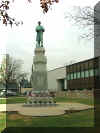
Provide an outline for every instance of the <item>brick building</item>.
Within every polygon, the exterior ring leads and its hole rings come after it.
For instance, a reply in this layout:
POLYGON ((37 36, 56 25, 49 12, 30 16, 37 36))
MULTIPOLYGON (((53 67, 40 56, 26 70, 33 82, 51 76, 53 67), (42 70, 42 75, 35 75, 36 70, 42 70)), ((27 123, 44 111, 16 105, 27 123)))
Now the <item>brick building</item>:
POLYGON ((67 66, 54 69, 55 70, 48 71, 48 89, 56 91, 60 91, 75 90, 85 90, 83 89, 91 90, 95 88, 100 88, 100 57, 96 57, 91 59, 90 59, 79 62, 69 65, 67 65, 67 66))
MULTIPOLYGON (((67 88, 71 90, 76 90, 74 89, 81 90, 86 89, 90 90, 96 87, 96 81, 98 81, 100 81, 99 80, 100 74, 99 76, 100 68, 100 57, 95 57, 97 58, 94 58, 80 62, 67 66, 66 67, 66 73, 67 81, 66 79, 67 83, 67 88)), ((99 86, 99 82, 98 82, 98 84, 99 86)))

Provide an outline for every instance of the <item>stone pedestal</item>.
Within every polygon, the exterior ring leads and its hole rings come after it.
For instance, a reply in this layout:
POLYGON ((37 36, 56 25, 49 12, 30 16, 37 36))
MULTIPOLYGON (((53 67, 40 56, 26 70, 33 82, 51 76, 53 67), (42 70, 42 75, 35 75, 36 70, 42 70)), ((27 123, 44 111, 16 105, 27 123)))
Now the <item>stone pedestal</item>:
POLYGON ((47 71, 47 59, 45 55, 45 49, 42 47, 38 48, 35 48, 35 54, 33 58, 32 73, 31 78, 31 82, 33 90, 31 92, 30 91, 28 95, 27 102, 24 106, 37 106, 35 107, 40 106, 45 106, 50 105, 48 106, 55 105, 53 106, 57 105, 54 103, 56 103, 53 96, 51 96, 50 92, 48 90, 48 86, 47 71))
POLYGON ((45 55, 45 49, 42 47, 38 48, 35 48, 35 56, 33 58, 32 72, 31 79, 32 88, 37 91, 44 91, 48 89, 48 85, 47 74, 47 59, 45 55))

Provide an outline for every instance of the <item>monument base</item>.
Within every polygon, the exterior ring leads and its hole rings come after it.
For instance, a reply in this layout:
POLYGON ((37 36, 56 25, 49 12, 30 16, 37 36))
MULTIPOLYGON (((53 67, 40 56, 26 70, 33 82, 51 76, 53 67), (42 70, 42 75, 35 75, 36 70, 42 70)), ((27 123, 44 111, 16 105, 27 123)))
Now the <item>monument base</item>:
POLYGON ((27 102, 22 106, 29 106, 27 107, 34 106, 38 107, 43 106, 55 106, 56 104, 55 99, 54 101, 54 97, 52 97, 48 91, 32 91, 29 95, 27 99, 27 102))

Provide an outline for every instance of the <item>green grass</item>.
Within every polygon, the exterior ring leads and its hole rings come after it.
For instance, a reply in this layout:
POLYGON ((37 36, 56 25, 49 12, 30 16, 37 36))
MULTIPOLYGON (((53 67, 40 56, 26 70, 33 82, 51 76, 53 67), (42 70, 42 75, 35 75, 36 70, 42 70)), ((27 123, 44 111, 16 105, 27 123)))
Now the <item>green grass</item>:
POLYGON ((26 101, 26 97, 9 97, 6 101, 7 104, 11 104, 20 103, 25 103, 26 101))
MULTIPOLYGON (((80 112, 79 112, 68 114, 63 115, 59 116, 45 117, 28 117, 17 114, 7 114, 7 122, 5 116, 2 112, 2 114, 0 114, 0 130, 3 130, 5 127, 5 120, 7 123, 7 127, 93 127, 94 125, 94 111, 92 110, 88 110, 80 112)), ((66 102, 81 103, 89 105, 93 105, 94 104, 93 99, 88 98, 86 99, 74 98, 62 97, 58 97, 54 99, 57 101, 55 102, 66 102)), ((10 104, 21 103, 25 103, 26 101, 26 97, 10 97, 6 100, 4 99, 0 99, 0 104, 8 103, 10 104)))
POLYGON ((2 130, 6 128, 6 113, 0 113, 0 133, 1 133, 2 130))
POLYGON ((67 102, 80 103, 89 105, 93 105, 94 104, 94 100, 90 98, 83 98, 85 99, 79 98, 72 98, 62 97, 58 97, 54 99, 57 101, 55 102, 67 102))
POLYGON ((94 125, 94 111, 92 110, 88 110, 86 111, 74 113, 67 115, 68 114, 59 116, 47 117, 28 117, 17 114, 9 114, 7 117, 7 127, 93 127, 94 125))
POLYGON ((25 103, 26 101, 26 97, 10 97, 6 99, 0 99, 0 104, 10 104, 21 103, 25 103))
POLYGON ((26 101, 26 97, 10 97, 6 99, 0 99, 0 104, 10 104, 21 103, 25 103, 26 101))
MULTIPOLYGON (((70 102, 77 103, 81 103, 89 105, 93 105, 94 103, 93 99, 89 98, 82 99, 80 98, 72 98, 62 97, 58 97, 54 99, 57 101, 55 102, 70 102)), ((21 103, 25 103, 26 101, 26 97, 10 97, 6 100, 7 99, 0 99, 0 104, 10 104, 21 103)))
POLYGON ((1 99, 0 97, 0 104, 6 104, 6 99, 1 99))

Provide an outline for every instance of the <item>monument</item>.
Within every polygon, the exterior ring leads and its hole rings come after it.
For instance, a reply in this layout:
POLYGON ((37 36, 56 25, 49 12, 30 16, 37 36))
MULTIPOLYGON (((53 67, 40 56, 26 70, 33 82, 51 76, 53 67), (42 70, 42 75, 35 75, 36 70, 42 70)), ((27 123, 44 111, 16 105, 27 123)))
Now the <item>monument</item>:
POLYGON ((34 50, 35 56, 33 58, 32 73, 31 80, 32 88, 38 91, 44 91, 44 90, 46 91, 48 87, 47 74, 47 59, 45 55, 45 50, 43 46, 43 35, 44 29, 42 25, 41 27, 41 22, 38 22, 38 26, 36 28, 37 35, 36 38, 36 45, 35 52, 34 50))
POLYGON ((51 96, 49 90, 48 92, 48 87, 47 70, 47 57, 45 55, 45 49, 43 45, 43 33, 45 30, 43 26, 41 26, 41 22, 39 20, 38 25, 36 28, 37 35, 36 38, 36 47, 34 51, 34 55, 35 54, 33 58, 32 70, 31 79, 32 90, 28 96, 27 103, 27 105, 33 105, 31 106, 36 105, 36 106, 39 105, 55 105, 55 102, 53 97, 51 96))

